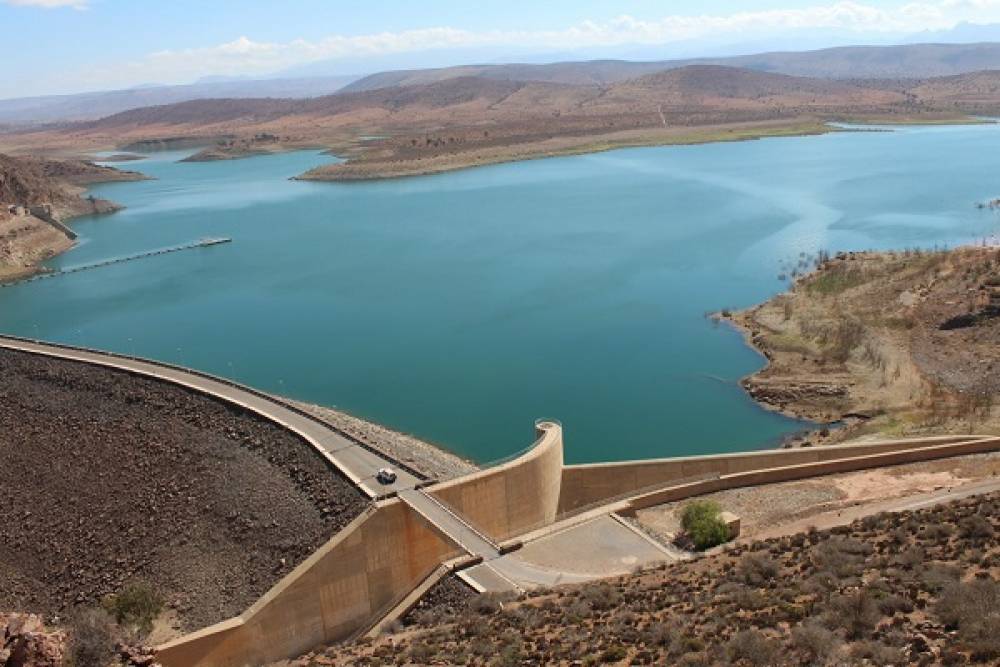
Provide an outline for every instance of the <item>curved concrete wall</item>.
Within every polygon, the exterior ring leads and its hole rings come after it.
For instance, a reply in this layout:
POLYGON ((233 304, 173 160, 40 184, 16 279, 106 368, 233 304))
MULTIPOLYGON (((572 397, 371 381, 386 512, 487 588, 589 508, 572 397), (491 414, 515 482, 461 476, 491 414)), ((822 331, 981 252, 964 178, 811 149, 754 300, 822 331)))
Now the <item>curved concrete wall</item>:
POLYGON ((623 511, 628 512, 728 489, 769 484, 874 468, 989 452, 1000 450, 1000 437, 972 438, 962 441, 952 441, 948 439, 938 442, 919 444, 911 441, 911 448, 902 450, 890 450, 858 456, 728 474, 705 480, 679 484, 630 498, 623 511))
POLYGON ((498 542, 552 523, 557 516, 563 473, 563 448, 562 427, 554 422, 539 422, 536 426, 537 441, 529 452, 505 464, 453 480, 428 487, 425 491, 449 507, 485 535, 498 542))
POLYGON ((850 458, 861 457, 911 449, 916 447, 940 445, 975 439, 975 436, 944 436, 915 440, 901 440, 743 453, 568 466, 563 469, 559 514, 571 512, 596 503, 643 492, 654 487, 699 477, 727 475, 850 458))
POLYGON ((317 551, 240 616, 178 639, 158 648, 157 659, 166 667, 242 667, 292 658, 320 644, 344 640, 368 628, 436 570, 442 562, 459 554, 460 550, 417 513, 396 498, 373 506, 317 551))

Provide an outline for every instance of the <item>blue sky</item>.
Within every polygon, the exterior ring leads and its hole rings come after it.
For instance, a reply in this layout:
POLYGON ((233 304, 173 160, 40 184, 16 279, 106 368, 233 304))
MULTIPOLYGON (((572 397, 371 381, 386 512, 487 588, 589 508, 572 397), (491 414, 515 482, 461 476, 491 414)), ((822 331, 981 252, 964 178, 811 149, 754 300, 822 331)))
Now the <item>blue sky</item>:
POLYGON ((16 67, 6 67, 0 78, 0 98, 125 87, 147 83, 188 83, 205 76, 263 77, 286 73, 361 73, 390 66, 420 66, 513 58, 612 56, 668 57, 762 45, 825 46, 829 43, 881 43, 926 30, 946 30, 961 22, 1000 23, 1000 0, 912 0, 905 2, 862 0, 705 0, 699 2, 560 0, 458 2, 441 0, 375 0, 368 2, 329 0, 175 0, 0 0, 0 24, 7 53, 19 54, 16 67))

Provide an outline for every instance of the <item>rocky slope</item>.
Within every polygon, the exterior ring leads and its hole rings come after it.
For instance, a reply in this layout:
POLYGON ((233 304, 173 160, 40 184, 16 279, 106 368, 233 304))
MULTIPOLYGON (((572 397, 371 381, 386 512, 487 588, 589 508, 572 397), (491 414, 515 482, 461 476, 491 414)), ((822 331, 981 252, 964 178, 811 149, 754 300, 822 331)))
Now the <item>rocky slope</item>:
POLYGON ((87 199, 79 196, 83 186, 102 182, 142 180, 147 177, 137 172, 120 170, 80 160, 57 160, 27 157, 17 157, 0 154, 0 203, 11 205, 32 206, 50 204, 58 216, 64 219, 96 212, 106 212, 116 208, 104 200, 87 199))
MULTIPOLYGON (((819 261, 818 269, 798 279, 789 292, 731 317, 747 334, 748 340, 768 358, 768 367, 744 380, 745 389, 760 403, 787 414, 824 422, 846 420, 855 426, 833 433, 840 438, 872 431, 892 435, 943 432, 995 432, 1000 430, 1000 419, 995 406, 1000 383, 1000 248, 969 247, 942 252, 853 253, 819 261)), ((812 264, 806 259, 800 261, 799 268, 812 264)))
POLYGON ((995 664, 1000 657, 1000 548, 995 538, 1000 524, 1000 495, 992 494, 914 512, 878 515, 827 531, 815 531, 741 545, 693 562, 677 563, 605 583, 569 586, 536 592, 502 604, 489 596, 420 613, 412 626, 374 640, 305 655, 295 665, 465 664, 470 665, 762 665, 928 665, 995 664))
POLYGON ((72 247, 75 236, 59 223, 77 216, 114 212, 122 207, 108 200, 81 196, 85 185, 99 182, 140 180, 146 177, 137 172, 119 170, 79 160, 64 161, 26 157, 16 157, 0 154, 0 282, 26 276, 36 271, 39 263, 72 247))
POLYGON ((183 629, 191 631, 239 613, 365 508, 366 499, 306 444, 289 433, 253 415, 175 386, 115 371, 3 350, 0 355, 0 485, 0 503, 6 517, 0 523, 0 608, 65 617, 81 607, 93 606, 134 579, 147 582, 161 593, 183 629))

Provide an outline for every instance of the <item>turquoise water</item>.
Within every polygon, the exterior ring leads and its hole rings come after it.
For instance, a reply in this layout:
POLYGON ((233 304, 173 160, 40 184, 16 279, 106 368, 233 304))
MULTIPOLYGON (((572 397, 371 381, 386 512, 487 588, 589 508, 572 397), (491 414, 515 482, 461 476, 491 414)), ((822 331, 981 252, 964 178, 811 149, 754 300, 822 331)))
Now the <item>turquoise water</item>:
POLYGON ((735 332, 707 321, 705 312, 756 303, 785 288, 776 276, 804 252, 964 243, 995 233, 998 217, 972 204, 999 195, 1000 127, 917 127, 890 133, 851 133, 686 147, 645 148, 487 167, 444 175, 363 184, 318 184, 286 180, 329 158, 308 152, 213 163, 176 163, 181 154, 165 153, 128 165, 158 178, 154 181, 102 185, 93 192, 129 206, 120 214, 73 223, 84 243, 51 265, 69 266, 212 236, 231 236, 232 244, 175 253, 0 290, 0 331, 132 353, 196 367, 272 391, 341 408, 434 441, 484 462, 528 445, 535 417, 559 418, 566 429, 567 459, 574 462, 719 452, 767 446, 799 424, 761 410, 744 395, 736 381, 763 363, 735 332))

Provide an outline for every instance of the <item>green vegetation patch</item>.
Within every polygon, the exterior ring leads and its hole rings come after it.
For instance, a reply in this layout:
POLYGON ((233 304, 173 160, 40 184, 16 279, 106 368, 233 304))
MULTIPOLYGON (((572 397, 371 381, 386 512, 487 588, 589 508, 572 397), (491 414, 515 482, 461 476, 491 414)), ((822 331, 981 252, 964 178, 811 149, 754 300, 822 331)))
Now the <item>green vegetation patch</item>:
POLYGON ((825 296, 839 294, 847 290, 865 283, 869 278, 861 268, 842 263, 833 265, 819 273, 806 284, 807 291, 811 294, 817 294, 825 296))
POLYGON ((120 627, 134 629, 142 636, 146 635, 152 630, 153 624, 163 607, 163 601, 162 596, 146 583, 136 582, 127 586, 118 594, 109 596, 102 601, 102 607, 117 623, 120 627))
POLYGON ((696 549, 701 550, 708 549, 728 541, 729 537, 729 528, 721 517, 721 507, 713 501, 692 501, 683 508, 681 516, 681 524, 685 532, 690 538, 696 549))

